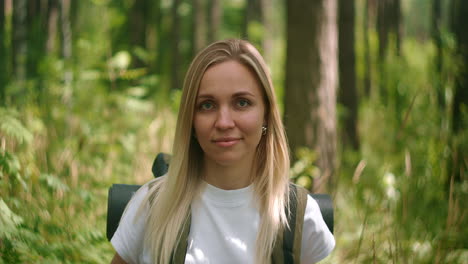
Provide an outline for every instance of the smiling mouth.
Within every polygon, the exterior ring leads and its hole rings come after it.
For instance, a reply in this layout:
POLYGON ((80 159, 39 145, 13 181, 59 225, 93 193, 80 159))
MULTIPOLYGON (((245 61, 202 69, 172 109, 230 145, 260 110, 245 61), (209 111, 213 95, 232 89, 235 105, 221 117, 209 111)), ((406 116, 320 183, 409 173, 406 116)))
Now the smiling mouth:
POLYGON ((241 139, 239 138, 223 138, 221 139, 217 139, 212 141, 218 146, 223 147, 229 147, 233 146, 238 143, 241 139))

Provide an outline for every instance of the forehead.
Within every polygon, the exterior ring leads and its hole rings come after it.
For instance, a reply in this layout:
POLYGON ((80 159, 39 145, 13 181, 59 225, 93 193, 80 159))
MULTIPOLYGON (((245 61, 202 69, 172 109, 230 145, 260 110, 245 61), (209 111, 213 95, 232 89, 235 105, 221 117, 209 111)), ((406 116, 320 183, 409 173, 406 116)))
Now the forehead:
POLYGON ((260 84, 254 72, 244 65, 234 60, 229 60, 209 67, 204 74, 200 83, 199 94, 212 93, 229 92, 236 93, 234 92, 244 91, 249 92, 255 95, 261 96, 263 92, 260 84))

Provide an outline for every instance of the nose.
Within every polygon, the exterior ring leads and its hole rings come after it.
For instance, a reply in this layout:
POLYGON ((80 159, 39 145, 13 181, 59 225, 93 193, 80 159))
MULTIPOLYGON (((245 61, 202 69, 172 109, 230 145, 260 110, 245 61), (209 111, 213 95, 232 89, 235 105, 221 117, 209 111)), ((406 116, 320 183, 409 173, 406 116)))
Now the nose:
POLYGON ((224 130, 232 128, 236 125, 235 124, 231 110, 226 107, 220 109, 217 115, 217 120, 216 118, 215 126, 217 129, 224 130))

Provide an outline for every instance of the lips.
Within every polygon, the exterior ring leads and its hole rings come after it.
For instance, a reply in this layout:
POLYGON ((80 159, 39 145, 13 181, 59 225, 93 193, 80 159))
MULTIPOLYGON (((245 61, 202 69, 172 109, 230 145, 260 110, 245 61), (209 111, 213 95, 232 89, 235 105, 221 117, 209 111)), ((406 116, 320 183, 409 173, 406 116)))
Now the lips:
POLYGON ((230 137, 224 137, 222 138, 218 138, 212 141, 218 146, 223 147, 229 147, 233 146, 238 143, 241 139, 240 138, 230 137))

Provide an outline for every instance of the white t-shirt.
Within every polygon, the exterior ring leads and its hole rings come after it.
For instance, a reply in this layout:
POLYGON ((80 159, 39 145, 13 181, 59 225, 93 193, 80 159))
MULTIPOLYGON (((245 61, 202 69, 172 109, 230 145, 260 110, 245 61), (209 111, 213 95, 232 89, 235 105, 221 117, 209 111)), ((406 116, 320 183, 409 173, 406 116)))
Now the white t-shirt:
MULTIPOLYGON (((193 201, 191 208, 192 217, 185 263, 190 264, 222 263, 226 264, 253 263, 255 258, 255 245, 260 217, 255 205, 253 189, 252 185, 242 189, 234 190, 224 190, 207 184, 199 198, 193 201)), ((151 263, 150 254, 143 244, 145 221, 145 214, 134 221, 135 215, 148 190, 145 184, 133 197, 129 204, 111 241, 117 253, 128 263, 151 263)), ((301 263, 315 263, 328 256, 335 246, 335 241, 324 221, 317 202, 309 195, 305 212, 302 236, 301 263)))

